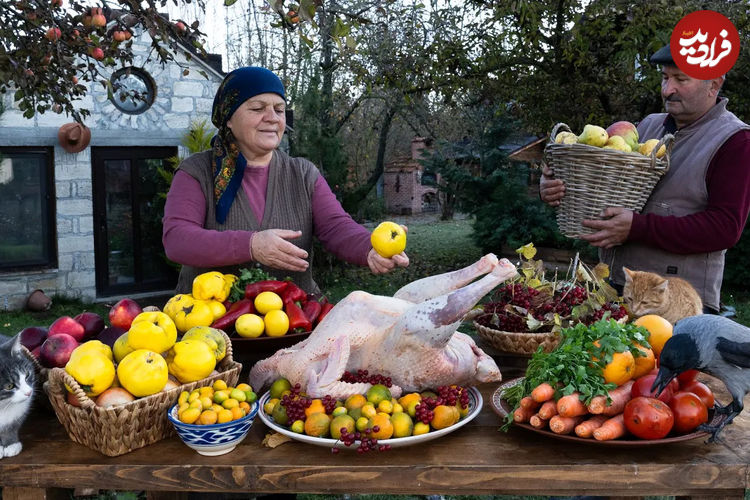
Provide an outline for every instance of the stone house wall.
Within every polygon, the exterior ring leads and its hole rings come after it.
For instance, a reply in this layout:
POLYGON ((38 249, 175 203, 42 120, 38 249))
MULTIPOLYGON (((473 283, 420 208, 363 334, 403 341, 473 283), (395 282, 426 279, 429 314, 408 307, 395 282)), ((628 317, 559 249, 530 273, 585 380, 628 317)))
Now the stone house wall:
POLYGON ((156 98, 151 108, 139 115, 122 114, 108 99, 106 92, 100 84, 89 84, 89 92, 78 107, 90 109, 91 114, 84 122, 92 131, 90 146, 76 154, 67 153, 58 143, 57 134, 59 126, 72 121, 70 117, 50 111, 25 119, 12 100, 12 91, 2 97, 5 110, 0 117, 0 146, 39 146, 54 147, 54 185, 56 197, 57 268, 22 272, 0 272, 0 310, 23 308, 26 297, 36 289, 43 289, 47 295, 58 294, 87 301, 96 301, 91 147, 103 146, 114 147, 177 146, 181 155, 187 153, 180 144, 192 121, 205 120, 209 123, 213 97, 224 76, 221 72, 195 57, 189 62, 182 51, 174 56, 180 63, 190 68, 189 75, 183 75, 183 68, 173 62, 163 66, 157 62, 147 62, 151 40, 148 33, 135 31, 133 48, 136 55, 132 66, 144 68, 156 82, 156 98), (202 70, 208 74, 208 80, 197 71, 202 70))

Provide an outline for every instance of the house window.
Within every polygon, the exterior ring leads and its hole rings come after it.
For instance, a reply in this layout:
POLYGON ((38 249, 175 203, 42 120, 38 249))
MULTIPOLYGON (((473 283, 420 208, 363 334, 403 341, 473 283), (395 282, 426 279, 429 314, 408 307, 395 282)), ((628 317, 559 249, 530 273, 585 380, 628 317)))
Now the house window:
POLYGON ((0 148, 0 236, 0 270, 8 270, 56 267, 55 209, 53 153, 51 148, 0 148))

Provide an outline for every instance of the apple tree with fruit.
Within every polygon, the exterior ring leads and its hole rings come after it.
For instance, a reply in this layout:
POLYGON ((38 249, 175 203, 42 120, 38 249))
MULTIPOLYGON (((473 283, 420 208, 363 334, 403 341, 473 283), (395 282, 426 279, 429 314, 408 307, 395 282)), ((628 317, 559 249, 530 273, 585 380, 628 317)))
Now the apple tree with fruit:
MULTIPOLYGON (((89 85, 100 84, 112 92, 106 68, 132 64, 134 57, 132 49, 132 35, 140 28, 148 32, 152 39, 152 57, 164 64, 175 60, 173 55, 178 43, 189 46, 200 55, 205 54, 202 41, 204 34, 199 29, 198 21, 189 23, 179 19, 170 21, 156 9, 165 7, 169 0, 149 0, 142 2, 126 0, 103 0, 101 6, 91 6, 76 0, 8 0, 0 10, 0 93, 12 92, 14 98, 25 117, 30 118, 36 113, 52 112, 69 114, 79 122, 89 114, 88 110, 78 108, 73 104, 87 93, 89 85)), ((170 0, 175 6, 192 0, 170 0)), ((224 1, 228 5, 235 2, 224 1)))

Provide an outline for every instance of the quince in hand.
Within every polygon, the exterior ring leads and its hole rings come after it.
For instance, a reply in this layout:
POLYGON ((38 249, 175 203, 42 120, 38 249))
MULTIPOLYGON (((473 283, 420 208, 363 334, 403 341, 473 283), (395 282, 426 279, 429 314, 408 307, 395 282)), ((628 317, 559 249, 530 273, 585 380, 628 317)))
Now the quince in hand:
POLYGON ((371 244, 377 253, 386 258, 390 258, 404 251, 406 244, 406 232, 402 226, 393 222, 387 221, 379 224, 373 231, 371 235, 371 244))

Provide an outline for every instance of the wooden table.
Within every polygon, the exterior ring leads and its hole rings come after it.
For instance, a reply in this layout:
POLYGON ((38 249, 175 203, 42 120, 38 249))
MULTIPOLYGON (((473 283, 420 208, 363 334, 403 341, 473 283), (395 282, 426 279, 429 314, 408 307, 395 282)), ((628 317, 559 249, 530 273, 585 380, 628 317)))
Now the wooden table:
POLYGON ((175 437, 112 459, 71 441, 52 413, 38 412, 29 419, 22 431, 23 451, 18 457, 0 459, 0 484, 3 488, 3 499, 55 497, 64 488, 89 488, 99 490, 147 490, 152 498, 187 496, 185 492, 324 493, 438 494, 451 495, 468 494, 645 496, 656 495, 705 496, 742 498, 748 485, 750 457, 749 435, 750 419, 743 414, 723 432, 724 443, 709 444, 696 440, 655 447, 607 447, 554 440, 516 427, 507 433, 499 432, 500 421, 489 403, 496 384, 480 387, 486 404, 477 418, 459 430, 437 440, 409 447, 360 455, 348 450, 333 455, 329 449, 297 442, 286 443, 272 450, 260 445, 267 429, 258 419, 248 436, 232 453, 216 457, 201 457, 175 437))

